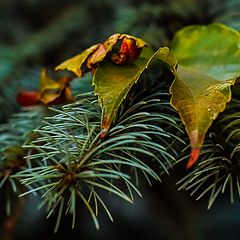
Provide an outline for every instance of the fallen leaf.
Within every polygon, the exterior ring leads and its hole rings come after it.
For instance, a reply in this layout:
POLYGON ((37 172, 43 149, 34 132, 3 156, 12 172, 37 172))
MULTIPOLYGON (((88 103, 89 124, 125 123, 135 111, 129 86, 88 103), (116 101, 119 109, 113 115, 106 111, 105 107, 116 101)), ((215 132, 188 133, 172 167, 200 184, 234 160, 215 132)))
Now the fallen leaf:
POLYGON ((43 69, 41 73, 40 84, 40 90, 38 91, 30 91, 20 90, 17 96, 17 102, 22 106, 30 106, 39 104, 43 104, 47 105, 52 104, 59 104, 68 102, 72 102, 74 99, 71 91, 70 84, 71 78, 67 77, 62 77, 56 80, 51 79, 47 74, 45 69, 43 69))
POLYGON ((62 77, 57 80, 54 80, 50 78, 47 74, 45 69, 43 69, 41 74, 40 89, 40 96, 39 101, 46 105, 51 104, 58 104, 66 102, 72 102, 73 100, 69 83, 72 79, 67 77, 62 77))
MULTIPOLYGON (((119 41, 121 41, 124 43, 128 41, 132 42, 136 49, 138 49, 138 54, 133 55, 135 54, 130 55, 129 52, 130 51, 123 53, 126 54, 126 59, 131 60, 136 60, 139 56, 141 52, 141 50, 146 44, 144 41, 139 38, 134 37, 130 35, 117 33, 117 34, 112 35, 105 41, 101 44, 97 44, 90 47, 85 50, 80 54, 73 57, 65 61, 56 67, 55 70, 67 70, 71 71, 79 77, 83 76, 85 72, 92 71, 94 72, 100 62, 101 62, 106 58, 107 54, 111 53, 112 51, 119 41)), ((112 53, 113 54, 118 54, 118 50, 117 52, 112 53)), ((119 51, 121 51, 121 47, 120 49, 119 51)), ((134 51, 137 52, 137 50, 134 51)))

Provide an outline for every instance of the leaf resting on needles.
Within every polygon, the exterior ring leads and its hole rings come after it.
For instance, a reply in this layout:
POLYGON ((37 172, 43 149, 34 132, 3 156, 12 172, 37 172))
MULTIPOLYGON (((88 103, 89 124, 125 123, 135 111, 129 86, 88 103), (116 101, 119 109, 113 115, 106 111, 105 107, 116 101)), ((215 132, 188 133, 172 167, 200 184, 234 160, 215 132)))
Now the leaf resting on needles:
POLYGON ((41 73, 40 86, 40 100, 43 104, 47 105, 50 104, 54 104, 70 102, 74 101, 74 99, 72 95, 70 86, 69 84, 71 80, 71 78, 67 77, 61 77, 56 80, 53 79, 48 76, 46 71, 44 68, 41 73))
POLYGON ((59 79, 55 80, 51 78, 47 75, 46 69, 43 69, 41 73, 40 82, 40 90, 38 91, 30 91, 20 90, 17 95, 17 102, 22 106, 30 106, 40 104, 48 105, 51 104, 59 104, 66 103, 74 101, 71 90, 70 85, 71 78, 67 77, 60 77, 59 79))
POLYGON ((103 135, 101 136, 104 137, 116 115, 118 109, 120 105, 127 95, 132 86, 137 82, 144 71, 151 64, 160 64, 161 68, 163 66, 168 68, 174 73, 176 65, 176 60, 167 47, 163 47, 153 54, 152 50, 147 48, 143 49, 142 53, 138 59, 132 63, 126 64, 123 66, 114 64, 109 61, 105 61, 101 64, 99 66, 93 78, 93 83, 95 87, 94 93, 98 95, 99 101, 103 111, 102 122, 101 126, 103 135))
MULTIPOLYGON (((105 41, 101 44, 97 44, 90 47, 85 50, 81 53, 65 61, 56 67, 55 70, 67 70, 71 71, 79 77, 83 76, 85 72, 91 71, 96 69, 99 63, 103 61, 107 55, 112 52, 113 48, 117 45, 118 41, 122 41, 122 44, 129 41, 132 43, 130 48, 127 49, 125 48, 126 52, 121 53, 121 47, 119 53, 123 54, 127 58, 131 60, 129 52, 135 52, 133 50, 137 51, 141 54, 141 49, 146 46, 145 42, 139 38, 137 38, 127 34, 121 34, 117 33, 117 34, 112 35, 105 41)), ((132 59, 135 60, 135 58, 132 59)))
POLYGON ((64 69, 71 71, 79 77, 83 76, 84 74, 82 69, 82 65, 84 64, 86 60, 89 56, 91 54, 95 51, 97 50, 100 45, 101 44, 96 44, 85 50, 80 54, 73 57, 69 59, 68 59, 56 67, 55 70, 66 70, 64 69))
POLYGON ((201 147, 204 141, 205 135, 207 131, 220 112, 224 110, 227 102, 231 101, 231 90, 230 86, 234 84, 236 80, 240 75, 240 33, 221 24, 213 24, 208 26, 190 26, 183 29, 176 33, 172 43, 172 50, 178 60, 179 66, 176 73, 176 77, 170 89, 172 95, 171 102, 172 106, 179 112, 181 119, 184 124, 190 139, 191 149, 191 155, 186 168, 191 167, 197 160, 199 156, 201 147))

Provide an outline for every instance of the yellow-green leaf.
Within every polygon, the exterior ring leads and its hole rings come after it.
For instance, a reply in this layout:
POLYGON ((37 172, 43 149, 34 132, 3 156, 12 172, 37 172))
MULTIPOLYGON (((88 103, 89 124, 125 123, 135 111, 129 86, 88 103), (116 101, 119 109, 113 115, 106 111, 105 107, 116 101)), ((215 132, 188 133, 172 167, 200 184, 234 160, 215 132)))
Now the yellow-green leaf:
POLYGON ((84 72, 83 74, 82 66, 86 61, 89 56, 100 46, 100 44, 96 44, 85 50, 80 54, 73 57, 65 61, 56 67, 55 70, 67 70, 71 71, 77 75, 79 77, 83 76, 84 72))
POLYGON ((43 69, 41 73, 40 86, 40 92, 39 101, 46 105, 49 104, 63 101, 69 102, 73 101, 73 99, 70 88, 69 83, 71 79, 66 77, 64 77, 60 78, 56 81, 50 78, 47 74, 45 69, 43 69))
POLYGON ((105 61, 100 65, 95 73, 93 80, 93 83, 95 87, 95 94, 98 95, 99 101, 103 111, 102 122, 102 129, 103 135, 108 131, 122 101, 126 98, 127 94, 131 88, 138 80, 141 75, 148 66, 153 63, 166 65, 172 72, 176 65, 176 61, 172 54, 170 53, 168 48, 164 47, 159 49, 158 51, 153 54, 152 50, 147 48, 143 49, 141 56, 137 60, 132 63, 127 64, 123 66, 116 65, 108 61, 105 61))
POLYGON ((178 111, 183 122, 190 139, 191 149, 191 156, 187 165, 187 168, 191 167, 197 160, 207 131, 220 112, 224 110, 227 102, 231 100, 231 91, 230 86, 234 84, 236 80, 240 75, 240 33, 221 24, 213 24, 208 26, 190 26, 183 29, 176 33, 172 43, 172 50, 179 62, 175 80, 170 88, 170 93, 172 94, 171 103, 174 108, 178 111))

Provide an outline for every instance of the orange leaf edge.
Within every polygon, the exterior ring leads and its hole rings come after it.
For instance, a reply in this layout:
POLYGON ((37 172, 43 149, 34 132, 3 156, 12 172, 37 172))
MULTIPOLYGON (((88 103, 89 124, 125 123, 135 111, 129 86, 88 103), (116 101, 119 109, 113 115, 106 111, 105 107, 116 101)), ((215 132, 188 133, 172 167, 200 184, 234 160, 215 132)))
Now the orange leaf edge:
POLYGON ((109 118, 105 116, 102 117, 101 126, 101 132, 99 138, 101 139, 105 138, 105 137, 107 134, 109 130, 112 123, 112 120, 109 118))
POLYGON ((200 153, 201 148, 199 147, 192 147, 191 152, 190 158, 187 163, 186 168, 187 169, 191 168, 196 162, 198 160, 200 153))

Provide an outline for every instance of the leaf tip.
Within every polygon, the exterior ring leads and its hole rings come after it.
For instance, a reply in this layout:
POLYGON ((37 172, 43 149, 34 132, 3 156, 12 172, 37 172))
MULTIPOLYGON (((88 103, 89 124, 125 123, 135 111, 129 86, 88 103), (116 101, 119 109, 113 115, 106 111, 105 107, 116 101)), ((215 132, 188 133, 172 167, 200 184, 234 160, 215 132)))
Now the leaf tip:
POLYGON ((109 118, 105 116, 102 118, 101 125, 101 131, 99 137, 100 139, 104 139, 106 136, 110 128, 110 126, 112 122, 113 121, 109 118))
POLYGON ((200 147, 192 147, 191 151, 190 160, 189 158, 188 162, 186 166, 186 169, 189 169, 195 164, 199 157, 200 153, 200 147))
POLYGON ((108 130, 106 129, 102 129, 99 135, 100 140, 101 139, 104 139, 106 136, 108 132, 108 130))

